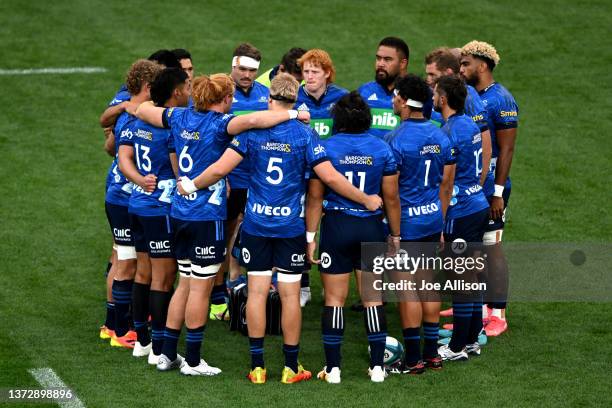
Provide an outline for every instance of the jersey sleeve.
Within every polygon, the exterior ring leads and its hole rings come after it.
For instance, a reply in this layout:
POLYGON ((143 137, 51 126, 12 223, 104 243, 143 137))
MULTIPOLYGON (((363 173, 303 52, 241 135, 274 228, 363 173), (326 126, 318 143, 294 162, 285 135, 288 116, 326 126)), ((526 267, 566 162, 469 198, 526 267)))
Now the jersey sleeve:
POLYGON ((133 137, 133 133, 130 128, 129 126, 123 126, 119 134, 118 144, 119 146, 124 145, 133 146, 134 144, 133 137))
POLYGON ((310 135, 306 147, 306 161, 310 168, 313 168, 317 165, 325 161, 329 160, 324 146, 322 145, 318 135, 315 131, 309 128, 308 130, 310 135))
POLYGON ((218 139, 227 143, 228 138, 229 140, 233 136, 229 134, 227 130, 229 123, 236 116, 232 114, 224 114, 221 119, 216 122, 216 130, 215 134, 218 139))
POLYGON ((458 148, 454 141, 453 134, 451 134, 450 137, 444 139, 442 145, 442 149, 444 156, 444 165, 451 165, 456 164, 458 152, 458 148))
POLYGON ((391 148, 387 146, 386 150, 385 163, 383 171, 383 176, 388 176, 397 174, 398 170, 398 167, 397 162, 391 148))
POLYGON ((402 156, 400 147, 397 141, 397 138, 391 140, 390 145, 391 151, 393 155, 395 161, 398 168, 402 165, 402 156))
POLYGON ((178 118, 181 116, 185 109, 186 108, 177 108, 173 107, 164 109, 162 116, 162 123, 164 128, 169 129, 173 126, 173 124, 178 122, 178 118))
POLYGON ((518 107, 513 97, 509 95, 499 98, 497 109, 495 110, 495 114, 493 118, 493 122, 496 130, 510 129, 518 127, 518 107))
POLYGON ((248 150, 248 132, 244 132, 236 136, 235 136, 227 147, 235 151, 243 157, 246 157, 248 150))
POLYGON ((122 89, 117 92, 112 100, 108 103, 107 107, 112 107, 117 105, 123 102, 128 101, 131 99, 131 95, 125 90, 122 89))

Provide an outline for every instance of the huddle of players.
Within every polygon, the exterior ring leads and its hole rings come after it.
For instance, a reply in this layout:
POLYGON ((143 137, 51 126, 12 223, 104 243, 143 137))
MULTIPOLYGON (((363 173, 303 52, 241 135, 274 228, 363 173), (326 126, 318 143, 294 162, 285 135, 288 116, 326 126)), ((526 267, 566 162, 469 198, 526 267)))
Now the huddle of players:
MULTIPOLYGON (((335 70, 328 54, 321 49, 299 54, 297 78, 305 80, 301 86, 291 75, 271 73, 270 90, 253 82, 262 56, 248 43, 237 47, 232 63, 232 79, 223 74, 197 77, 192 84, 180 69, 167 68, 142 60, 133 65, 126 83, 131 98, 114 125, 119 167, 112 165, 106 205, 117 248, 112 285, 115 314, 111 343, 134 347, 133 355, 146 356, 161 370, 176 368, 189 375, 215 375, 221 371, 199 357, 211 294, 226 291, 222 284, 214 285, 226 255, 226 234, 232 234, 236 224, 225 230, 224 221, 236 220, 242 209, 245 213, 239 235, 239 258, 248 273, 247 319, 252 365, 248 378, 256 384, 267 381, 264 360, 265 305, 273 270, 277 271, 277 286, 281 297, 285 363, 281 381, 292 384, 312 377, 297 361, 301 323, 300 282, 306 259, 319 264, 325 293, 322 327, 326 366, 317 376, 331 383, 340 383, 340 351, 344 328, 343 306, 347 296, 351 271, 360 269, 360 242, 386 240, 381 207, 382 201, 390 232, 389 241, 397 246, 400 241, 433 242, 461 238, 469 242, 499 242, 503 225, 503 213, 510 190, 506 183, 516 131, 517 108, 510 94, 492 79, 491 72, 500 60, 493 46, 473 41, 461 49, 461 75, 479 91, 469 90, 457 74, 459 60, 450 49, 438 49, 426 57, 428 82, 407 73, 409 47, 399 38, 383 38, 376 53, 376 79, 351 93, 333 85, 335 70), (187 328, 185 360, 175 352, 183 321, 187 328), (177 259, 181 279, 173 296, 169 295, 174 279, 173 258, 177 259), (137 341, 129 334, 127 318, 130 298, 137 341), (320 232, 320 260, 315 260, 315 235, 324 209, 320 232), (191 84, 194 108, 185 108, 191 84), (483 167, 490 159, 492 171, 481 177, 483 167), (411 209, 425 206, 429 210, 416 216, 411 209), (152 315, 150 339, 146 324, 147 312, 152 315), (247 162, 246 172, 241 179, 240 165, 247 162), (228 174, 231 193, 226 204, 228 174), (310 121, 311 128, 299 122, 295 118, 310 121), (485 230, 494 228, 494 241, 485 230), (178 191, 169 199, 178 179, 178 191), (444 123, 441 130, 432 121, 444 123), (489 200, 493 217, 489 222, 489 200)), ((400 307, 406 353, 400 372, 415 374, 442 367, 442 359, 454 360, 481 353, 477 339, 482 327, 483 307, 480 303, 454 302, 454 329, 450 344, 438 348, 439 302, 401 302, 400 307), (420 357, 420 325, 424 327, 425 347, 420 357)), ((381 302, 364 302, 364 319, 371 351, 369 374, 372 382, 384 381, 383 357, 387 332, 385 310, 381 302)))

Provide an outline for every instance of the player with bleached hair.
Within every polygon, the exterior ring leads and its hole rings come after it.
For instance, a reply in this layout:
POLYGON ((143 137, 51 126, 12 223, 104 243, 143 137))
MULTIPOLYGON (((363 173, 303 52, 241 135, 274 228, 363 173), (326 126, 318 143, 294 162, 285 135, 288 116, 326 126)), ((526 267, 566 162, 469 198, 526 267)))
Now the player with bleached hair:
MULTIPOLYGON (((501 248, 501 243, 505 222, 505 214, 511 191, 511 181, 509 175, 512 162, 519 118, 517 104, 511 93, 504 87, 493 79, 493 71, 501 61, 496 49, 489 43, 478 41, 471 41, 462 47, 462 52, 460 73, 465 79, 467 83, 475 87, 479 94, 488 113, 488 126, 491 134, 492 154, 490 169, 484 184, 484 192, 490 203, 490 220, 483 239, 488 251, 489 279, 505 279, 508 269, 507 262, 501 248)), ((488 304, 492 309, 489 322, 485 328, 487 336, 496 336, 502 333, 507 329, 506 315, 506 303, 497 301, 488 304)))
MULTIPOLYGON (((285 365, 281 378, 281 383, 295 383, 311 378, 311 374, 298 363, 299 343, 301 328, 300 281, 305 262, 306 239, 304 222, 300 214, 304 211, 301 200, 306 188, 305 172, 311 167, 322 181, 340 194, 374 211, 383 203, 378 195, 366 195, 351 184, 333 168, 317 135, 310 127, 296 121, 287 121, 269 129, 244 132, 236 137, 221 158, 192 180, 182 179, 179 183, 180 194, 188 194, 205 189, 221 180, 246 157, 251 161, 251 173, 246 210, 241 232, 241 263, 248 271, 248 296, 246 311, 251 357, 251 370, 248 377, 252 383, 265 383, 267 375, 263 357, 266 320, 266 303, 270 287, 273 267, 277 270, 278 288, 282 304, 281 322, 284 344, 285 365)), ((289 74, 279 74, 271 81, 269 105, 269 113, 296 116, 298 111, 291 111, 297 98, 298 82, 289 74)))
MULTIPOLYGON (((187 195, 174 195, 171 210, 171 221, 174 232, 175 250, 179 263, 180 278, 179 287, 172 297, 168 313, 162 351, 156 369, 164 371, 180 367, 180 372, 185 375, 203 376, 218 375, 222 370, 211 366, 201 357, 200 352, 208 316, 209 300, 215 277, 225 257, 225 241, 224 224, 227 208, 225 179, 220 179, 202 189, 194 189, 187 195), (180 311, 185 310, 184 319, 187 330, 185 360, 177 354, 177 345, 183 321, 180 311)), ((215 74, 209 77, 205 76, 196 77, 192 89, 194 108, 170 108, 156 107, 147 103, 140 105, 136 113, 139 118, 156 126, 170 129, 178 157, 178 175, 186 180, 199 174, 219 158, 229 143, 231 136, 255 127, 269 127, 291 118, 287 112, 257 112, 237 117, 228 113, 231 107, 235 89, 234 81, 227 74, 215 74)))

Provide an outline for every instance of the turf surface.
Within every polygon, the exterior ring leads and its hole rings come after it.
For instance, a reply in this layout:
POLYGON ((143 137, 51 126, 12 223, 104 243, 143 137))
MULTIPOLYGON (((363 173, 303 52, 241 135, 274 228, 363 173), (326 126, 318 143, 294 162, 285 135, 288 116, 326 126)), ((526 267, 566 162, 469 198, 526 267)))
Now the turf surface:
MULTIPOLYGON (((228 332, 222 322, 208 324, 203 351, 207 359, 225 371, 217 378, 181 378, 177 373, 159 373, 120 350, 112 350, 96 336, 104 311, 104 272, 111 239, 103 210, 105 176, 110 160, 102 150, 103 136, 96 120, 122 81, 130 62, 160 48, 185 47, 192 52, 197 73, 227 72, 233 47, 246 39, 262 50, 265 66, 272 66, 290 46, 327 48, 336 63, 338 84, 351 90, 373 77, 374 51, 380 38, 392 34, 405 38, 411 47, 410 72, 422 73, 424 53, 439 45, 459 46, 475 38, 493 42, 502 57, 495 78, 511 90, 520 105, 521 121, 512 172, 513 187, 506 241, 610 242, 612 227, 609 204, 612 197, 608 134, 611 124, 612 97, 605 87, 612 82, 610 40, 612 8, 606 1, 496 3, 492 2, 441 1, 427 7, 406 2, 280 2, 246 1, 174 2, 117 0, 58 2, 4 0, 0 4, 1 69, 97 66, 109 69, 102 74, 0 76, 4 104, 0 132, 2 196, 0 318, 0 387, 37 387, 27 369, 51 366, 88 406, 262 406, 271 404, 305 406, 370 406, 383 403, 390 406, 528 406, 533 405, 610 406, 609 382, 612 305, 608 303, 514 303, 509 310, 510 330, 505 336, 490 340, 481 357, 466 364, 448 364, 443 372, 414 377, 391 378, 380 386, 370 384, 365 374, 367 356, 362 316, 347 311, 342 384, 334 388, 317 382, 286 387, 278 383, 281 367, 279 338, 265 339, 270 383, 255 389, 244 378, 248 364, 248 344, 242 336, 228 332)), ((301 357, 306 367, 316 372, 323 364, 319 319, 321 302, 318 275, 312 274, 314 301, 305 309, 301 357)), ((390 307, 390 335, 400 336, 397 313, 390 307)))

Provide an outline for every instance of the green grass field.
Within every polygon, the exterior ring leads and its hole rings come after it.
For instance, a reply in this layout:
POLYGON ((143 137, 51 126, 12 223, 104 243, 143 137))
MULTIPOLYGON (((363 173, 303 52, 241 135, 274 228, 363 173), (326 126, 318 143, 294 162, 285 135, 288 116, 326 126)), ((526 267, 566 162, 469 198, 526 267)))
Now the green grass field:
MULTIPOLYGON (((475 38, 495 44, 502 58, 495 77, 513 93, 520 107, 521 121, 512 172, 513 187, 506 240, 517 242, 609 242, 612 237, 610 151, 608 134, 612 127, 610 83, 612 4, 605 1, 483 2, 443 1, 427 6, 388 1, 366 2, 314 1, 306 3, 261 1, 195 2, 125 1, 29 1, 3 0, 0 4, 1 69, 98 66, 109 70, 101 74, 0 76, 3 103, 0 142, 3 158, 0 168, 1 186, 0 387, 26 388, 39 387, 27 369, 50 366, 88 407, 213 406, 446 406, 611 406, 609 372, 612 365, 612 303, 513 303, 509 310, 510 331, 486 345, 482 356, 464 364, 447 364, 442 372, 415 377, 395 377, 378 386, 370 384, 366 376, 367 352, 362 315, 347 311, 347 330, 343 350, 343 383, 334 387, 315 381, 288 387, 280 384, 281 355, 279 338, 265 340, 270 382, 257 389, 244 379, 249 362, 247 340, 218 321, 208 324, 203 351, 207 360, 225 371, 217 378, 183 378, 176 373, 159 373, 124 350, 114 350, 96 337, 104 312, 104 275, 111 239, 104 213, 104 182, 110 159, 102 150, 103 135, 97 119, 121 83, 130 62, 157 49, 183 47, 192 52, 197 73, 228 72, 233 48, 241 41, 250 41, 263 51, 265 67, 274 65, 290 46, 327 48, 338 70, 337 84, 352 89, 373 78, 374 52, 379 39, 390 34, 404 37, 411 47, 410 72, 422 73, 424 53, 439 45, 460 46, 475 38)), ((301 358, 307 368, 316 371, 324 364, 319 321, 321 303, 318 274, 312 273, 314 300, 305 310, 301 358)), ((390 334, 400 338, 397 312, 390 306, 390 334)))

